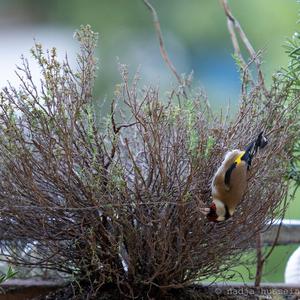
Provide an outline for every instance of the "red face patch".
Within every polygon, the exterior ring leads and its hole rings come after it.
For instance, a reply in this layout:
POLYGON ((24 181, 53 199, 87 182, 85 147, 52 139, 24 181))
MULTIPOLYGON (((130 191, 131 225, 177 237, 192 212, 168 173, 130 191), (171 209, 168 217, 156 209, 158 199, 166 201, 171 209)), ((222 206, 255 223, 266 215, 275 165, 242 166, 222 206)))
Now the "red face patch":
POLYGON ((207 219, 212 222, 218 222, 217 220, 218 216, 216 212, 216 207, 215 203, 212 203, 210 206, 210 210, 208 214, 207 215, 207 219))

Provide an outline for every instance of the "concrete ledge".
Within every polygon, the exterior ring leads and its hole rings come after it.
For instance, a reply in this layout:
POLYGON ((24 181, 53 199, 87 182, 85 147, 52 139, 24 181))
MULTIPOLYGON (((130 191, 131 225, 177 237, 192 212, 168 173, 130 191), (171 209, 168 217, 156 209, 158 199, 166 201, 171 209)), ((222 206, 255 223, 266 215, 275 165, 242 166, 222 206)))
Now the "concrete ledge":
MULTIPOLYGON (((282 223, 278 240, 276 245, 277 245, 300 244, 300 220, 295 220, 285 219, 282 223)), ((279 226, 280 226, 280 221, 278 220, 273 223, 268 230, 262 233, 262 239, 264 244, 267 245, 272 245, 275 240, 279 226)))
POLYGON ((64 286, 62 282, 46 280, 23 279, 13 279, 7 281, 0 286, 0 300, 26 300, 32 299, 35 297, 45 295, 52 291, 64 286))

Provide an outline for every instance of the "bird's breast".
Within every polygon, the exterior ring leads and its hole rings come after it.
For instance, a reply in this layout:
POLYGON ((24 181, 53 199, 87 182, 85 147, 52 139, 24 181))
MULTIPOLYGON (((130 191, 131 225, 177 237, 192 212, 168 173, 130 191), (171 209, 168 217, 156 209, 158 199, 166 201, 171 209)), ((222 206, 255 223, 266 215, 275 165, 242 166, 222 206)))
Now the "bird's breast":
POLYGON ((229 189, 225 184, 224 180, 225 172, 222 173, 215 177, 212 188, 212 197, 223 201, 225 205, 227 205, 230 210, 234 209, 241 200, 246 190, 247 186, 247 165, 244 161, 240 161, 232 172, 231 175, 230 184, 229 189))

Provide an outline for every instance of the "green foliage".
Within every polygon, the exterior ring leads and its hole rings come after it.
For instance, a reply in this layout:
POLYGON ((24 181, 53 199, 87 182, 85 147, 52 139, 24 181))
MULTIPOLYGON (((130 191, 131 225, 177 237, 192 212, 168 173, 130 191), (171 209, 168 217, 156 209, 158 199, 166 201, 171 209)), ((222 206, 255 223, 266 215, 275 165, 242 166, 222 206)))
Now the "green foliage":
POLYGON ((6 273, 7 274, 1 274, 0 277, 0 283, 2 283, 9 279, 12 279, 17 273, 17 272, 13 270, 11 266, 10 265, 6 273))
POLYGON ((291 86, 293 91, 299 91, 300 89, 300 36, 299 32, 296 32, 290 40, 289 38, 284 46, 284 48, 285 48, 289 58, 289 63, 286 69, 285 67, 280 74, 284 77, 282 78, 287 81, 291 86))
POLYGON ((112 191, 115 190, 124 191, 126 188, 126 183, 125 178, 124 171, 119 164, 113 164, 111 167, 111 175, 110 179, 108 183, 108 190, 112 191))
MULTIPOLYGON (((200 150, 199 152, 200 143, 198 127, 199 127, 199 116, 198 112, 201 111, 200 105, 196 100, 192 100, 188 99, 184 101, 179 105, 172 105, 170 108, 168 120, 169 124, 174 124, 178 118, 182 117, 184 121, 184 126, 186 127, 187 139, 188 139, 187 143, 187 147, 190 154, 195 158, 199 158, 200 150)), ((214 140, 213 137, 208 137, 204 144, 200 147, 205 149, 203 153, 207 157, 214 144, 214 140)), ((200 142, 203 143, 203 140, 200 142)))
POLYGON ((215 144, 216 141, 215 140, 213 137, 208 137, 206 146, 205 155, 206 156, 208 156, 209 155, 211 150, 215 144))
POLYGON ((297 144, 296 142, 294 149, 293 158, 291 162, 289 173, 288 175, 289 179, 292 179, 295 183, 295 187, 294 196, 299 186, 300 188, 300 146, 299 141, 297 144))
POLYGON ((186 102, 183 108, 183 113, 186 114, 187 130, 189 138, 189 144, 188 148, 191 153, 196 154, 194 153, 198 145, 199 139, 197 130, 195 128, 196 126, 197 116, 195 108, 195 105, 193 101, 186 101, 186 102))
MULTIPOLYGON (((286 52, 288 56, 289 60, 287 67, 282 69, 277 75, 280 83, 287 86, 287 97, 291 99, 299 96, 300 88, 300 32, 295 32, 291 38, 287 40, 284 46, 286 52)), ((293 180, 296 184, 294 194, 300 185, 300 144, 299 142, 295 144, 294 149, 293 158, 291 162, 288 178, 293 180)))

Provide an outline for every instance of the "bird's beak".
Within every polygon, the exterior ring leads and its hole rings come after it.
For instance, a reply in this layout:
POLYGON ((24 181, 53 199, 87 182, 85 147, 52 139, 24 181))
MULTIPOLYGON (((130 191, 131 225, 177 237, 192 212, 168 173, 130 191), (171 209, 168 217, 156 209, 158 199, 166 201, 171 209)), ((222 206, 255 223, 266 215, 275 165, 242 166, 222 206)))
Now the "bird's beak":
POLYGON ((202 207, 199 209, 202 214, 206 215, 210 212, 210 208, 204 207, 202 207))

